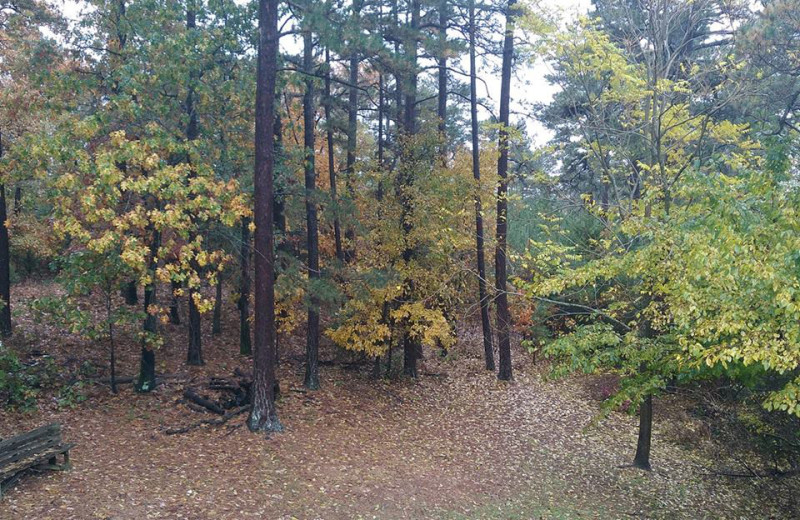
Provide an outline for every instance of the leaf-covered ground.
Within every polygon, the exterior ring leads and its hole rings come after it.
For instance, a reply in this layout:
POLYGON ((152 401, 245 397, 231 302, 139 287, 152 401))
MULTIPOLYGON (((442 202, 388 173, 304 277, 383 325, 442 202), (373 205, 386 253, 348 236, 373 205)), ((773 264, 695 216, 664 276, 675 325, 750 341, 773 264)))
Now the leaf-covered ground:
MULTIPOLYGON (((115 397, 102 385, 88 387, 88 400, 72 408, 57 407, 51 398, 44 397, 37 413, 0 413, 0 436, 4 437, 54 420, 64 424, 66 441, 73 443, 73 471, 26 475, 0 501, 0 517, 8 519, 101 519, 394 518, 790 518, 800 516, 798 479, 730 478, 713 474, 729 462, 708 457, 710 443, 680 411, 683 404, 673 397, 657 400, 652 473, 621 467, 632 459, 636 436, 636 419, 618 413, 594 426, 599 405, 585 379, 545 382, 542 367, 533 365, 525 353, 515 351, 515 382, 501 383, 482 369, 478 331, 464 324, 459 343, 445 361, 427 351, 419 382, 370 380, 371 365, 351 364, 326 345, 322 359, 340 361, 322 367, 322 391, 305 392, 302 388, 301 338, 283 339, 279 373, 283 395, 278 406, 285 431, 269 438, 247 432, 241 416, 223 426, 202 428, 183 435, 166 436, 165 429, 201 420, 202 415, 176 403, 186 385, 202 388, 209 375, 230 375, 235 367, 248 368, 248 360, 238 357, 235 307, 228 306, 222 336, 204 335, 206 367, 190 368, 183 366, 185 328, 166 325, 169 341, 159 354, 159 373, 172 374, 151 395, 136 395, 127 384, 115 397)), ((52 353, 65 366, 104 361, 104 351, 53 330, 21 310, 14 345, 23 352, 52 353)), ((130 339, 122 345, 121 374, 135 373, 138 349, 130 339)), ((18 289, 17 310, 41 289, 31 284, 18 289)))

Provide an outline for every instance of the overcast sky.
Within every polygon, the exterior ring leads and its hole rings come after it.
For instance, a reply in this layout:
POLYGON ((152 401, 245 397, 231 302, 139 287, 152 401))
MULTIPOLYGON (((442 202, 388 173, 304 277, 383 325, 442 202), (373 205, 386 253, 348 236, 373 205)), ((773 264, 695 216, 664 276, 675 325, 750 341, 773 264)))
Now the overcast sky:
MULTIPOLYGON (((548 83, 545 78, 548 71, 548 65, 541 60, 537 60, 533 65, 517 63, 517 73, 512 83, 512 120, 523 119, 530 135, 537 145, 546 144, 550 134, 530 115, 527 107, 533 102, 546 102, 550 100, 557 89, 548 83)), ((567 19, 586 12, 590 5, 590 0, 541 0, 542 7, 552 11, 558 11, 567 19)), ((499 97, 500 79, 498 74, 489 72, 490 65, 485 63, 481 75, 485 82, 479 82, 479 96, 488 98, 496 108, 499 97)), ((73 0, 54 0, 68 18, 74 20, 80 17, 82 2, 73 0)), ((293 51, 296 44, 285 37, 282 41, 282 47, 293 51)))

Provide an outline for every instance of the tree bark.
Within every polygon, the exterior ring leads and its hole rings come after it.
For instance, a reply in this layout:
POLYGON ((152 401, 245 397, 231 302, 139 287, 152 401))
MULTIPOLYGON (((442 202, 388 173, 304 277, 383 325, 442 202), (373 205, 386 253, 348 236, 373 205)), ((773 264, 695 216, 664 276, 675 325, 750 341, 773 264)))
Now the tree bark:
MULTIPOLYGON (((0 296, 2 308, 0 308, 0 334, 5 337, 11 336, 12 332, 11 310, 10 299, 10 245, 9 234, 7 224, 7 213, 5 189, 4 185, 0 183, 0 296)), ((0 158, 3 154, 2 134, 0 134, 0 158)))
POLYGON ((495 256, 497 327, 499 358, 498 380, 509 380, 513 378, 510 345, 510 331, 511 319, 508 305, 506 252, 508 223, 507 218, 508 160, 509 150, 508 137, 511 73, 513 56, 514 10, 516 0, 509 0, 507 6, 505 34, 503 48, 500 103, 500 117, 498 173, 497 200, 496 246, 495 256))
POLYGON ((319 279, 319 261, 318 228, 316 197, 315 142, 315 122, 316 108, 314 104, 313 56, 312 34, 310 28, 306 28, 303 35, 304 47, 304 56, 303 65, 306 73, 305 92, 303 102, 305 160, 304 165, 305 199, 307 234, 308 303, 307 324, 306 364, 304 386, 312 390, 319 389, 319 367, 318 360, 319 338, 319 302, 315 295, 315 281, 319 279))
POLYGON ((247 422, 250 431, 280 431, 282 427, 278 419, 275 403, 275 335, 274 308, 274 269, 273 200, 274 146, 270 131, 274 126, 274 107, 279 33, 278 28, 278 0, 259 0, 258 14, 259 20, 259 42, 257 59, 254 180, 254 214, 256 227, 254 239, 255 286, 254 355, 253 402, 247 422))
POLYGON ((333 223, 336 257, 340 262, 344 263, 344 256, 339 215, 339 202, 337 194, 337 177, 335 168, 334 145, 334 126, 332 118, 332 106, 333 102, 331 90, 331 76, 330 51, 326 47, 325 54, 326 67, 325 84, 325 95, 324 112, 326 123, 326 134, 330 191, 330 196, 334 211, 333 223))
POLYGON ((189 329, 189 346, 187 354, 187 365, 199 366, 204 364, 202 353, 201 328, 201 315, 193 297, 196 291, 190 290, 188 299, 189 329))
MULTIPOLYGON (((403 262, 409 264, 414 256, 414 247, 410 240, 410 236, 413 230, 413 209, 414 205, 413 196, 410 189, 414 183, 414 171, 415 153, 411 148, 415 145, 409 139, 416 134, 417 54, 417 33, 420 21, 420 5, 419 0, 412 0, 410 5, 411 13, 411 22, 409 34, 404 46, 409 63, 408 74, 408 84, 405 94, 404 130, 406 142, 403 146, 407 148, 405 152, 406 160, 413 164, 406 164, 401 167, 400 183, 402 207, 402 224, 405 246, 403 253, 403 262)), ((403 370, 405 375, 414 378, 418 377, 417 360, 422 357, 421 342, 417 339, 412 338, 409 331, 405 331, 403 335, 404 361, 403 370)), ((407 278, 405 284, 406 300, 415 292, 415 281, 407 278)))
POLYGON ((240 319, 240 355, 251 355, 251 338, 249 314, 249 300, 251 288, 250 263, 250 229, 249 231, 250 219, 247 217, 243 217, 241 225, 240 266, 240 292, 238 304, 240 319))
POLYGON ((181 287, 181 283, 176 281, 172 280, 170 281, 171 291, 171 295, 169 317, 171 323, 176 325, 180 325, 181 321, 180 316, 180 310, 179 306, 180 300, 176 293, 181 287))
POLYGON ((21 211, 22 201, 22 190, 21 186, 17 185, 14 192, 14 207, 13 211, 15 216, 19 215, 21 211))
MULTIPOLYGON (((151 392, 156 386, 155 374, 155 353, 148 341, 148 337, 144 337, 142 341, 139 376, 135 388, 137 392, 151 392)), ((143 330, 146 336, 155 335, 157 331, 157 322, 155 314, 149 313, 149 307, 157 303, 155 282, 151 281, 144 289, 144 306, 145 318, 143 324, 143 330)), ((160 245, 160 233, 150 225, 149 230, 151 234, 149 271, 154 275, 157 265, 157 252, 160 245)))
POLYGON ((138 304, 137 284, 135 280, 131 280, 123 286, 122 293, 124 298, 127 305, 134 305, 138 304))
POLYGON ((447 106, 447 36, 448 14, 448 4, 447 0, 441 0, 439 8, 439 55, 437 60, 438 74, 437 111, 439 136, 441 141, 440 146, 440 159, 444 167, 447 163, 447 137, 446 128, 447 106))
POLYGON ((118 394, 116 371, 116 350, 115 346, 113 324, 112 320, 111 301, 112 288, 107 284, 105 288, 105 301, 107 325, 109 344, 110 366, 110 387, 113 394, 118 394))
MULTIPOLYGON (((377 164, 379 169, 382 169, 384 161, 384 124, 385 107, 384 84, 384 77, 382 73, 379 73, 378 90, 378 104, 377 153, 377 164)), ((378 200, 381 200, 382 196, 382 184, 379 184, 379 191, 378 200)))
POLYGON ((490 312, 490 301, 487 286, 487 278, 485 262, 483 214, 480 187, 481 176, 480 169, 480 151, 479 128, 477 105, 477 85, 475 7, 475 0, 469 0, 469 52, 470 74, 470 102, 472 153, 472 168, 476 186, 475 201, 476 223, 476 253, 478 276, 479 300, 483 337, 485 364, 486 369, 490 371, 495 370, 490 312))
POLYGON ((645 470, 650 470, 650 454, 652 430, 653 407, 652 406, 652 395, 647 395, 640 406, 640 421, 636 452, 633 463, 635 467, 645 470))
MULTIPOLYGON (((353 201, 355 195, 354 182, 358 122, 358 76, 360 59, 356 40, 352 37, 351 42, 349 70, 348 119, 346 153, 346 174, 345 181, 349 198, 353 201)), ((353 261, 356 255, 355 240, 355 229, 351 222, 347 224, 345 235, 347 244, 344 253, 345 262, 349 263, 353 261)), ((352 14, 354 25, 357 25, 360 14, 362 0, 354 0, 352 6, 352 14)))
POLYGON ((221 278, 218 278, 215 290, 215 302, 213 310, 212 327, 212 334, 217 335, 221 334, 221 319, 222 307, 223 291, 221 278))
MULTIPOLYGON (((201 315, 195 300, 200 297, 198 288, 190 286, 188 295, 189 335, 189 343, 187 353, 187 364, 198 366, 204 364, 202 353, 201 315)), ((194 90, 195 72, 190 70, 189 75, 189 84, 185 106, 185 110, 189 118, 185 133, 188 143, 195 140, 199 137, 198 118, 194 103, 194 90)), ((196 15, 193 2, 189 2, 186 14, 186 22, 187 30, 192 31, 196 29, 196 15)), ((197 263, 192 261, 194 270, 199 271, 200 267, 197 263)), ((195 176, 193 167, 189 172, 190 179, 195 176)), ((188 154, 186 160, 190 162, 188 154)))

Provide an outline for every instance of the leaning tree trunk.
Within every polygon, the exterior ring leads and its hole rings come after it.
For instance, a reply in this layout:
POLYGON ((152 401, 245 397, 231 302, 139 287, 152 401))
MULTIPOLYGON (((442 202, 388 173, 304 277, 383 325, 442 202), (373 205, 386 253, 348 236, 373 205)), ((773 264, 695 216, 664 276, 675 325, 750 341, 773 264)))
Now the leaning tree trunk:
POLYGON ((496 244, 495 258, 496 288, 497 329, 499 356, 499 364, 498 379, 503 380, 512 380, 512 369, 510 343, 510 316, 507 292, 507 257, 506 250, 507 246, 508 206, 507 202, 509 145, 508 137, 511 73, 513 54, 514 11, 515 0, 509 0, 507 7, 501 78, 499 147, 497 201, 496 244))
MULTIPOLYGON (((12 332, 10 297, 10 244, 8 228, 5 224, 7 220, 7 214, 5 190, 5 186, 0 183, 0 296, 2 308, 0 308, 0 333, 3 336, 10 336, 12 332)), ((2 141, 2 136, 0 133, 0 158, 3 154, 2 141)))
POLYGON ((469 7, 469 51, 470 73, 470 101, 471 123, 472 157, 472 168, 476 186, 475 201, 476 223, 476 252, 478 275, 479 300, 483 337, 485 364, 487 370, 494 371, 495 367, 490 316, 490 301, 487 286, 487 278, 485 262, 483 214, 481 196, 480 151, 479 128, 477 105, 477 95, 475 27, 475 0, 470 0, 469 7))
POLYGON ((282 427, 278 419, 275 403, 275 333, 274 310, 274 249, 272 197, 273 193, 274 148, 271 131, 274 125, 274 107, 279 33, 278 28, 278 0, 259 0, 259 42, 257 60, 255 133, 254 200, 254 214, 256 227, 254 239, 254 261, 255 265, 254 376, 252 386, 252 406, 247 422, 250 431, 280 431, 282 427))
POLYGON ((306 366, 304 382, 306 388, 314 390, 319 389, 319 371, 318 356, 320 329, 319 320, 319 302, 315 295, 316 290, 315 283, 319 278, 319 256, 317 206, 316 200, 315 139, 315 121, 316 109, 314 103, 313 54, 312 32, 307 27, 304 31, 304 56, 303 65, 306 73, 305 92, 303 102, 305 160, 304 165, 305 197, 307 236, 309 298, 307 320, 306 366))

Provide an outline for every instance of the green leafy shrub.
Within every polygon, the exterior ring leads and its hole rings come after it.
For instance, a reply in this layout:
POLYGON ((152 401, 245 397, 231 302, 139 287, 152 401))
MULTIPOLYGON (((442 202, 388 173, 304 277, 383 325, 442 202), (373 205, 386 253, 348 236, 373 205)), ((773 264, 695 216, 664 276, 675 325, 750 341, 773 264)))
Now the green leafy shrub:
POLYGON ((46 357, 33 363, 23 363, 16 354, 6 346, 0 343, 0 402, 5 407, 10 407, 15 409, 28 410, 33 409, 36 405, 36 401, 41 389, 53 383, 55 378, 55 366, 51 358, 46 357))

